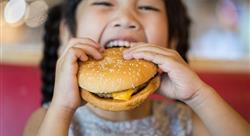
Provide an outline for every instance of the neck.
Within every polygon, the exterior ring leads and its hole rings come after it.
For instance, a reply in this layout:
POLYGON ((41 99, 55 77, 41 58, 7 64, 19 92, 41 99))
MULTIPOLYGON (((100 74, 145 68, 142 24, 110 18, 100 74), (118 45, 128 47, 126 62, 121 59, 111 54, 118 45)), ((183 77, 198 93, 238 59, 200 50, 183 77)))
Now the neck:
POLYGON ((98 116, 104 119, 114 121, 125 121, 139 119, 147 117, 151 115, 152 113, 152 101, 148 100, 147 100, 140 106, 132 110, 127 111, 123 111, 117 112, 107 111, 96 108, 93 106, 89 104, 87 104, 87 105, 91 112, 92 112, 98 116))

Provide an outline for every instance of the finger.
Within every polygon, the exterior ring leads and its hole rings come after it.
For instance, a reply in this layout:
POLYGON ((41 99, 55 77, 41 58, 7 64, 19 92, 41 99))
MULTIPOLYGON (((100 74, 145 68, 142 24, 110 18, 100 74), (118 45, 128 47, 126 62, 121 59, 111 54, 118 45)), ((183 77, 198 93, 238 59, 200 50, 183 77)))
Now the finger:
POLYGON ((81 61, 86 61, 88 60, 88 56, 85 54, 84 50, 83 50, 80 48, 75 47, 71 47, 68 51, 67 55, 66 53, 65 59, 69 61, 71 64, 75 64, 79 58, 81 61))
POLYGON ((155 44, 149 43, 137 42, 139 43, 131 43, 131 45, 129 49, 127 50, 130 51, 131 51, 138 48, 146 47, 150 46, 148 47, 152 46, 158 48, 160 48, 164 50, 172 50, 164 47, 162 47, 160 46, 155 44))
POLYGON ((61 56, 58 60, 57 63, 57 69, 60 68, 58 69, 62 68, 66 70, 67 71, 71 72, 72 74, 76 74, 77 72, 78 59, 79 60, 83 61, 83 62, 88 60, 88 57, 82 49, 75 47, 71 47, 67 52, 65 56, 61 56))
POLYGON ((101 55, 100 51, 97 50, 97 49, 90 45, 86 44, 84 45, 75 45, 74 47, 80 48, 81 49, 88 55, 92 57, 93 57, 93 58, 98 60, 102 58, 102 53, 101 55))
POLYGON ((158 65, 160 69, 161 68, 164 72, 170 72, 170 70, 174 68, 174 64, 175 66, 178 62, 173 58, 168 56, 161 55, 163 54, 159 54, 152 52, 139 52, 132 54, 132 57, 136 59, 142 59, 150 61, 158 65))
POLYGON ((130 55, 137 52, 153 52, 159 54, 171 56, 175 56, 174 55, 173 53, 169 51, 164 48, 159 47, 155 46, 147 46, 143 45, 145 46, 140 46, 135 48, 135 49, 124 52, 124 55, 128 56, 132 56, 130 55))
POLYGON ((146 43, 132 43, 132 47, 124 51, 124 54, 128 54, 139 51, 153 51, 160 54, 167 55, 175 55, 178 53, 174 50, 170 49, 162 47, 161 47, 157 45, 146 43))
POLYGON ((70 48, 76 45, 78 45, 83 44, 81 45, 87 44, 92 46, 96 48, 96 49, 100 49, 101 48, 99 44, 93 40, 89 38, 71 38, 68 43, 67 47, 62 54, 63 55, 67 54, 66 53, 69 49, 70 48))
POLYGON ((101 47, 99 50, 102 54, 105 50, 106 49, 101 47))

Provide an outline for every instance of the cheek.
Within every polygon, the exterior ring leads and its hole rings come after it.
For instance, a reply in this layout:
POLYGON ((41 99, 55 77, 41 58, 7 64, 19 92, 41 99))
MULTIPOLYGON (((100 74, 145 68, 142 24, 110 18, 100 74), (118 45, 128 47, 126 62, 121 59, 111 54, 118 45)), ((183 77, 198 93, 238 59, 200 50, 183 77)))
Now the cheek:
POLYGON ((84 15, 83 15, 77 19, 77 23, 76 34, 77 37, 83 37, 90 38, 96 41, 98 41, 103 29, 105 25, 105 20, 100 14, 94 13, 89 13, 84 15))
POLYGON ((160 20, 152 21, 153 20, 149 21, 151 23, 146 24, 145 29, 147 38, 149 43, 157 44, 158 45, 164 47, 168 47, 168 32, 167 21, 160 20))

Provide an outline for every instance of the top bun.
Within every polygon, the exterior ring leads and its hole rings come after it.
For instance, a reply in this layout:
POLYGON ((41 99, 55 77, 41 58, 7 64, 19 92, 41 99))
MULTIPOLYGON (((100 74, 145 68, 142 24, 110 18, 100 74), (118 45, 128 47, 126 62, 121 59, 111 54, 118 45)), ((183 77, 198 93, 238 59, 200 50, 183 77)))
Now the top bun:
POLYGON ((127 60, 123 59, 122 53, 126 48, 110 48, 105 50, 103 54, 104 58, 101 60, 96 60, 90 59, 85 62, 80 64, 79 68, 78 79, 79 86, 84 89, 90 92, 95 93, 109 93, 121 91, 133 88, 138 86, 146 82, 153 77, 154 77, 157 72, 157 68, 155 64, 144 60, 127 60))

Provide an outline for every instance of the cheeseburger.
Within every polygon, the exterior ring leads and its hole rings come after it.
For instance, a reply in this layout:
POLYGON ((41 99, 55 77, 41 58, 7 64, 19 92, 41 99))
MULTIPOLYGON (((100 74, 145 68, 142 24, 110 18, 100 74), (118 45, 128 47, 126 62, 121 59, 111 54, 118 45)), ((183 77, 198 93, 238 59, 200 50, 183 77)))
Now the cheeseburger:
POLYGON ((160 79, 157 73, 157 69, 156 65, 148 61, 144 60, 127 60, 123 59, 123 52, 126 48, 109 48, 104 51, 102 60, 98 60, 90 59, 85 62, 80 64, 79 68, 78 77, 78 83, 81 89, 81 97, 86 101, 92 105, 99 108, 104 110, 115 111, 120 111, 129 110, 137 107, 145 101, 151 93, 152 94, 158 88, 160 83, 160 79))

